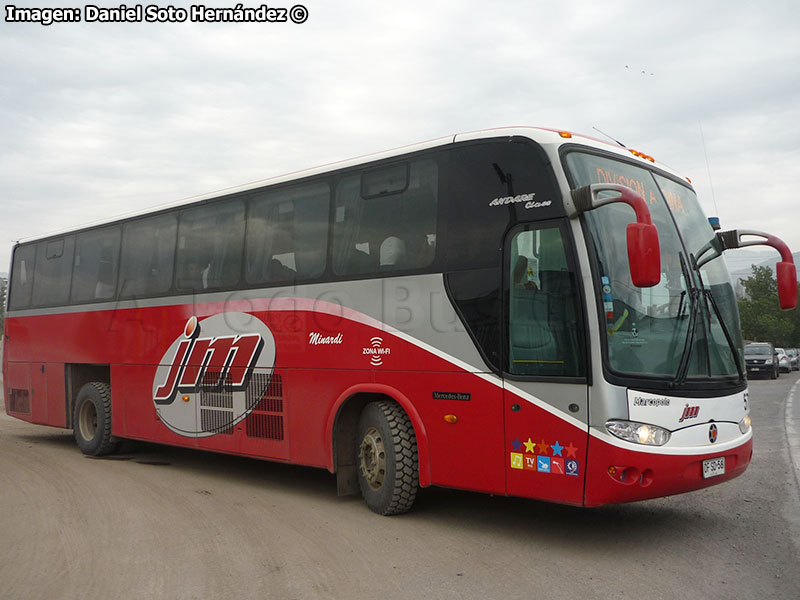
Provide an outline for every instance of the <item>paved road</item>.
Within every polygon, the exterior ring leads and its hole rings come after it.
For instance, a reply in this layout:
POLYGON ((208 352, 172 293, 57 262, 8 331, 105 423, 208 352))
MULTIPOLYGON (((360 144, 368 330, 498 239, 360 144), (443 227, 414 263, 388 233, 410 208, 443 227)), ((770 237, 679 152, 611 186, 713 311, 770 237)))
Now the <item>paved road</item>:
MULTIPOLYGON (((756 430, 753 466, 739 479, 697 493, 628 505, 589 510, 440 489, 423 490, 413 513, 388 519, 371 514, 359 499, 335 497, 335 480, 328 472, 144 444, 133 444, 115 460, 85 459, 74 446, 69 432, 31 425, 0 415, 0 600, 117 599, 381 598, 532 598, 733 599, 788 599, 800 595, 800 492, 787 438, 787 398, 799 374, 752 383, 750 397, 756 430)), ((788 424, 800 431, 800 385, 788 424)))

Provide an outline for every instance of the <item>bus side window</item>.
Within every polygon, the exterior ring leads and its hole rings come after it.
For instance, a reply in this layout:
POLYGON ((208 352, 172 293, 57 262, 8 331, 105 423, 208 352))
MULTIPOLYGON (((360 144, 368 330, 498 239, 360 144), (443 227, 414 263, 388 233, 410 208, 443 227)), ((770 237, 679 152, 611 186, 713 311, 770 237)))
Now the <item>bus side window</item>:
POLYGON ((10 284, 9 308, 12 310, 30 307, 32 296, 34 269, 36 250, 36 245, 32 244, 30 245, 17 247, 14 254, 10 284))
POLYGON ((77 239, 72 280, 71 301, 76 302, 111 299, 115 296, 117 279, 121 232, 119 226, 105 229, 94 230, 78 234, 77 239))
POLYGON ((36 262, 33 292, 33 305, 42 306, 66 304, 69 298, 75 240, 75 236, 71 235, 61 239, 39 242, 36 257, 36 262))
POLYGON ((436 244, 438 193, 438 165, 430 158, 407 163, 395 164, 348 176, 342 179, 337 186, 334 226, 333 269, 336 274, 347 275, 373 274, 395 271, 419 269, 432 265, 436 244))
POLYGON ((563 238, 559 227, 519 232, 512 240, 509 269, 509 372, 518 375, 556 376, 582 376, 578 336, 578 296, 575 278, 568 268, 563 238))
POLYGON ((123 232, 119 282, 120 298, 138 298, 167 293, 172 285, 174 259, 177 228, 177 219, 174 212, 126 223, 123 232))
POLYGON ((246 276, 247 283, 285 282, 312 279, 320 276, 326 267, 329 209, 329 186, 325 183, 315 183, 292 188, 286 188, 259 194, 251 201, 247 219, 246 276))
POLYGON ((187 290, 215 289, 234 286, 240 282, 242 248, 244 237, 244 204, 240 199, 221 203, 215 203, 186 210, 181 214, 178 231, 177 266, 177 288, 187 290))

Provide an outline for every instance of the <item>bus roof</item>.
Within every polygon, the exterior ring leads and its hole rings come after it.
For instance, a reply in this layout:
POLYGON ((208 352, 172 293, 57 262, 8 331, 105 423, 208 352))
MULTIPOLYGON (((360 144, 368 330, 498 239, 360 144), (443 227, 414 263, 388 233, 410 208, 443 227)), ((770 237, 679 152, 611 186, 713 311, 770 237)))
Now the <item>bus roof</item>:
POLYGON ((560 146, 566 143, 574 143, 605 150, 630 159, 631 154, 643 161, 683 179, 679 174, 645 154, 605 140, 561 129, 526 126, 509 126, 503 127, 477 130, 450 135, 330 163, 188 197, 158 205, 149 206, 129 213, 120 214, 84 224, 42 234, 21 238, 17 243, 27 243, 65 234, 93 228, 197 203, 268 186, 280 184, 337 170, 356 167, 369 162, 387 159, 459 142, 502 137, 523 137, 528 138, 544 146, 560 146))

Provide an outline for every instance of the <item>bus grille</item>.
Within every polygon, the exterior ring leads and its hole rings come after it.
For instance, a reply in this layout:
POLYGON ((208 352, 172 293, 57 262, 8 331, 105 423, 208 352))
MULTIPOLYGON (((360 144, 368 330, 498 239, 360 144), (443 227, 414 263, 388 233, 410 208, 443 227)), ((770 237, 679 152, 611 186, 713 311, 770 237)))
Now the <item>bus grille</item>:
POLYGON ((234 414, 233 391, 228 375, 220 385, 218 382, 221 375, 217 372, 205 372, 201 385, 199 396, 200 405, 201 431, 208 432, 215 432, 230 435, 234 434, 233 424, 234 414))
POLYGON ((283 392, 282 375, 275 373, 253 373, 247 391, 247 406, 254 406, 251 413, 247 415, 245 431, 247 436, 278 441, 282 441, 284 436, 283 392))
POLYGON ((30 406, 29 391, 25 389, 20 389, 10 388, 9 407, 9 412, 12 412, 22 414, 30 414, 31 411, 30 406))

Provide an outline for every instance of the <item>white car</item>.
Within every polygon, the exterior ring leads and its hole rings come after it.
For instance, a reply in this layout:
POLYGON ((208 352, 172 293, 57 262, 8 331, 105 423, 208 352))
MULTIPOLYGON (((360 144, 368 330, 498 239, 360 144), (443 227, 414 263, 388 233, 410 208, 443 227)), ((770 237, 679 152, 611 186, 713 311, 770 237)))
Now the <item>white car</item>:
POLYGON ((790 372, 792 369, 792 363, 790 358, 786 351, 782 348, 776 348, 775 351, 777 355, 779 367, 780 371, 790 372))
POLYGON ((791 348, 786 350, 787 356, 789 357, 791 368, 791 370, 796 371, 800 370, 800 351, 796 348, 791 348))

